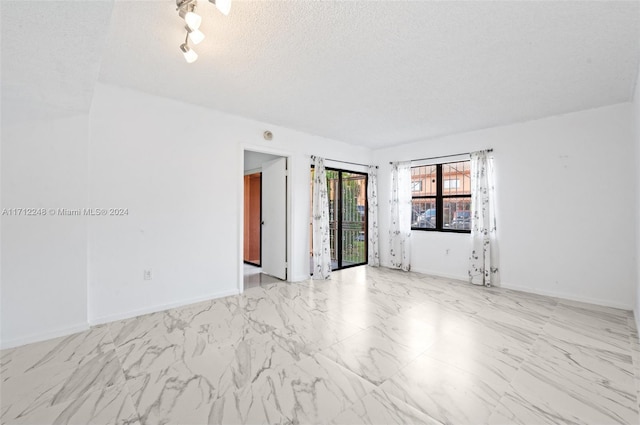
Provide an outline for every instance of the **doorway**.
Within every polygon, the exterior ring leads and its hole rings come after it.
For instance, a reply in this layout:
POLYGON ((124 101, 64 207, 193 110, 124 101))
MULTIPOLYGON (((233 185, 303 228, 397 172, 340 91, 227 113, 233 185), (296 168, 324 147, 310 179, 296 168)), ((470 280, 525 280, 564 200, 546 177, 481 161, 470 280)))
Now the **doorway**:
MULTIPOLYGON (((366 264, 368 255, 367 236, 367 221, 368 217, 367 210, 367 174, 358 172, 331 168, 326 168, 327 184, 327 191, 329 199, 329 225, 332 271, 366 264)), ((311 173, 311 193, 313 193, 313 167, 311 173)), ((310 270, 313 270, 313 257, 311 253, 311 266, 310 270)), ((312 240, 312 224, 311 226, 311 242, 312 240)))
POLYGON ((245 263, 259 267, 261 266, 261 250, 262 232, 261 228, 262 214, 262 193, 261 189, 262 177, 262 172, 257 172, 250 174, 245 174, 244 179, 244 241, 243 258, 245 263))
POLYGON ((243 244, 241 252, 244 265, 243 270, 243 289, 287 279, 287 231, 288 225, 287 158, 282 156, 244 150, 243 201, 243 244))

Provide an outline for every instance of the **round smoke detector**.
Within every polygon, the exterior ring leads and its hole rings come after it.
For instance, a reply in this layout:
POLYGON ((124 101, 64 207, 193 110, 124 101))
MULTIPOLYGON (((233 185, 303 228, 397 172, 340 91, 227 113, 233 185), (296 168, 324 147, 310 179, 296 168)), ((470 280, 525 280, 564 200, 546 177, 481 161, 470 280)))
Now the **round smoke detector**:
POLYGON ((263 135, 264 139, 269 141, 273 139, 273 135, 272 132, 267 130, 268 131, 264 131, 263 135))

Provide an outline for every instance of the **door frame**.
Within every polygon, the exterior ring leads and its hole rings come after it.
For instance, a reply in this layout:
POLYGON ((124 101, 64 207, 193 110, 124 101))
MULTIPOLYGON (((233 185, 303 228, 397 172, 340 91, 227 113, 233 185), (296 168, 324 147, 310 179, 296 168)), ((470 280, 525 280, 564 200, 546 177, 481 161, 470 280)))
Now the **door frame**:
POLYGON ((237 177, 239 195, 237 202, 238 220, 237 224, 238 228, 238 250, 237 254, 238 262, 237 268, 238 274, 238 280, 237 287, 240 294, 244 293, 244 186, 244 159, 245 151, 249 151, 279 156, 287 158, 287 166, 288 172, 286 192, 287 203, 286 208, 287 215, 286 222, 286 256, 288 265, 287 272, 287 281, 292 281, 292 234, 291 228, 292 212, 292 187, 291 180, 292 158, 292 153, 285 151, 257 145, 244 144, 240 144, 238 157, 239 169, 237 177))

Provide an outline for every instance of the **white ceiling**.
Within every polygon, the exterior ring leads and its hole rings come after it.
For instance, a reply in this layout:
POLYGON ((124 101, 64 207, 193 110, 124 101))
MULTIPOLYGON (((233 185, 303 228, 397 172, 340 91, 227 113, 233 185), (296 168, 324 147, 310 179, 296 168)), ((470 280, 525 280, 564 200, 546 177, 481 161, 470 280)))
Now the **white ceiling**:
MULTIPOLYGON (((74 1, 56 2, 55 9, 40 13, 37 6, 29 10, 46 18, 44 27, 21 15, 19 1, 8 19, 3 1, 2 33, 3 91, 6 78, 27 85, 35 84, 43 91, 63 98, 90 85, 83 82, 87 72, 76 76, 73 71, 100 68, 99 80, 373 148, 617 103, 631 100, 640 58, 640 1, 557 1, 553 2, 487 1, 362 1, 340 2, 316 1, 234 1, 229 17, 222 16, 210 2, 199 0, 199 13, 203 15, 204 43, 194 47, 201 57, 195 64, 186 64, 178 48, 184 37, 183 23, 176 13, 174 0, 149 1, 115 1, 107 32, 103 24, 110 1, 84 2, 103 5, 88 13, 87 24, 76 28, 86 33, 70 37, 62 27, 70 12, 59 4, 78 5, 74 1), (77 40, 72 49, 57 48, 54 60, 46 60, 42 69, 36 61, 5 64, 7 47, 12 61, 17 59, 10 46, 25 39, 54 44, 57 36, 77 40), (16 22, 28 30, 15 34, 16 22), (106 33, 106 47, 99 48, 106 33)), ((49 44, 37 51, 49 59, 49 44)))
POLYGON ((3 119, 19 119, 25 115, 32 118, 67 115, 88 112, 98 74, 113 4, 111 1, 5 1, 1 1, 1 69, 3 106, 10 104, 10 108, 3 108, 3 119))

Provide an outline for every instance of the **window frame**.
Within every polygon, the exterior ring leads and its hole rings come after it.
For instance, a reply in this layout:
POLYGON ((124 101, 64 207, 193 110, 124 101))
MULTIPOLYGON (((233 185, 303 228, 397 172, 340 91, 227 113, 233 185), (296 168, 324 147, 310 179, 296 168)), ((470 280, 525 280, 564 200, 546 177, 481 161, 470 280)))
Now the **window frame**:
MULTIPOLYGON (((436 207, 436 224, 434 228, 420 227, 414 227, 412 222, 411 230, 434 232, 457 233, 463 233, 470 234, 472 230, 445 228, 443 223, 444 215, 444 202, 446 199, 457 198, 468 198, 470 207, 471 209, 471 193, 467 194, 463 194, 443 195, 443 188, 444 184, 443 175, 443 166, 450 164, 464 162, 470 162, 470 160, 459 160, 455 161, 433 164, 429 164, 429 166, 436 166, 436 195, 412 195, 412 206, 414 199, 434 199, 436 207)), ((422 167, 423 165, 419 165, 417 166, 412 166, 411 169, 422 167)))

